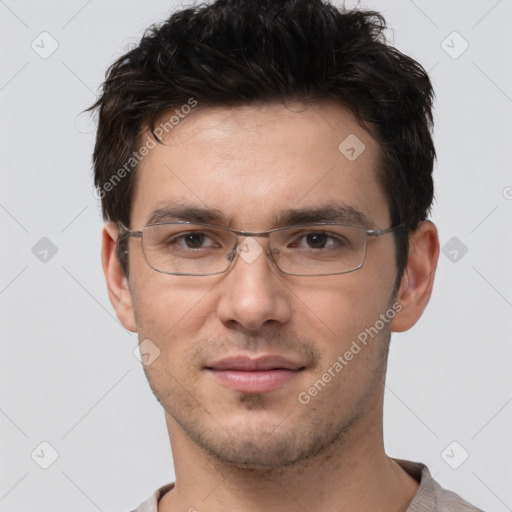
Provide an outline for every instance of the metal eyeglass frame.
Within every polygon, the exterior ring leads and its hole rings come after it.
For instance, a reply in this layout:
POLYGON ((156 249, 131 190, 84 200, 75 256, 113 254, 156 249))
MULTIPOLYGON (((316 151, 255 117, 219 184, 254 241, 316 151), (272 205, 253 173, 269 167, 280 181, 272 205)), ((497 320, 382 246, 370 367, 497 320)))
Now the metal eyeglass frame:
MULTIPOLYGON (((366 260, 366 256, 368 244, 368 237, 378 237, 389 233, 406 226, 401 224, 384 229, 378 229, 366 230, 364 227, 355 225, 331 222, 285 226, 261 232, 252 232, 235 229, 223 226, 185 221, 177 222, 166 222, 150 224, 144 227, 159 225, 191 225, 224 230, 232 233, 237 236, 236 242, 232 251, 227 255, 228 265, 223 271, 202 274, 194 273, 170 272, 161 270, 154 267, 148 262, 143 245, 142 246, 144 257, 147 265, 153 270, 157 272, 170 275, 189 276, 204 276, 219 275, 228 271, 232 267, 238 245, 240 237, 269 237, 271 233, 283 230, 297 228, 304 228, 320 226, 344 226, 357 228, 364 232, 366 237, 364 254, 361 264, 352 270, 331 273, 317 274, 300 274, 283 271, 279 266, 272 255, 272 250, 265 250, 267 256, 276 267, 282 274, 304 277, 314 277, 345 274, 353 272, 362 268, 366 260)), ((124 239, 130 237, 140 239, 142 244, 143 235, 143 231, 137 231, 129 229, 120 221, 114 221, 118 225, 119 233, 119 237, 117 243, 119 243, 124 239)), ((125 254, 129 251, 126 248, 125 254)))

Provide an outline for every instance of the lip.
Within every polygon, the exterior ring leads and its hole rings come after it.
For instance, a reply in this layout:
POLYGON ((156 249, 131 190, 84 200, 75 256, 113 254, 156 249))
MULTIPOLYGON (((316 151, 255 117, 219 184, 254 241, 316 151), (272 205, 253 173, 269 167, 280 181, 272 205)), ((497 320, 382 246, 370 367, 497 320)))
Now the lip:
POLYGON ((260 371, 280 369, 291 370, 297 370, 303 368, 303 364, 291 360, 279 355, 266 355, 253 358, 243 355, 236 355, 217 360, 207 366, 208 369, 221 370, 255 371, 260 371))
POLYGON ((263 393, 272 391, 282 387, 301 372, 306 367, 302 364, 277 355, 270 355, 254 358, 239 355, 225 358, 215 361, 205 368, 225 386, 236 391, 246 393, 263 393))

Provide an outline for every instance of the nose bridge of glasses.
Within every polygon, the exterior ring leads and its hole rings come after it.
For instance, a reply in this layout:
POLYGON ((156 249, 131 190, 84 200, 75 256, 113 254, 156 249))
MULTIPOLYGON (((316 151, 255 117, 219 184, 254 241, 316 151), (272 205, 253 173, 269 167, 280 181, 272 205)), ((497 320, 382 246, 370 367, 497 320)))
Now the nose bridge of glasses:
POLYGON ((270 232, 256 232, 238 231, 232 230, 231 233, 236 237, 236 241, 227 256, 228 260, 232 262, 237 254, 240 257, 247 263, 252 263, 263 253, 272 259, 271 252, 277 252, 270 245, 270 232))

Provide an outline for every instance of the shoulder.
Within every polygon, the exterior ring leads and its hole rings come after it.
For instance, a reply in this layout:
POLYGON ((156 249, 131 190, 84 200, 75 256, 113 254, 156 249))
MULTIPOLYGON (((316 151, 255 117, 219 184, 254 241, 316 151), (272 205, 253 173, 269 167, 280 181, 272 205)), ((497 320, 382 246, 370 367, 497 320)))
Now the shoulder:
POLYGON ((439 512, 483 512, 482 510, 472 505, 455 493, 451 491, 441 488, 437 483, 438 491, 436 498, 436 504, 438 508, 439 512))
POLYGON ((472 505, 455 493, 443 488, 434 480, 425 464, 397 459, 394 459, 403 469, 420 483, 419 489, 405 512, 483 512, 482 510, 472 505))
POLYGON ((136 508, 130 512, 158 512, 158 503, 165 493, 169 491, 174 487, 174 483, 169 483, 155 490, 153 494, 149 497, 136 508))

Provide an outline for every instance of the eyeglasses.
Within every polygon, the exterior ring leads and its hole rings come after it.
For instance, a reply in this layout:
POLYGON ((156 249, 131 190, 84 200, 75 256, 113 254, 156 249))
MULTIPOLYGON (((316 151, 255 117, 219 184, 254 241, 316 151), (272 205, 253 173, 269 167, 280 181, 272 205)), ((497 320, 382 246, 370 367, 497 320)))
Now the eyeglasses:
POLYGON ((249 232, 208 224, 184 222, 147 224, 142 231, 132 231, 119 222, 120 240, 130 237, 141 239, 143 253, 148 265, 157 272, 174 275, 203 276, 220 274, 227 271, 239 255, 249 264, 264 252, 280 271, 285 274, 300 276, 323 276, 347 273, 360 269, 365 261, 369 237, 379 237, 404 226, 400 225, 380 230, 367 230, 360 226, 331 223, 325 223, 282 227, 263 232, 249 232), (266 251, 253 237, 269 238, 266 251))

